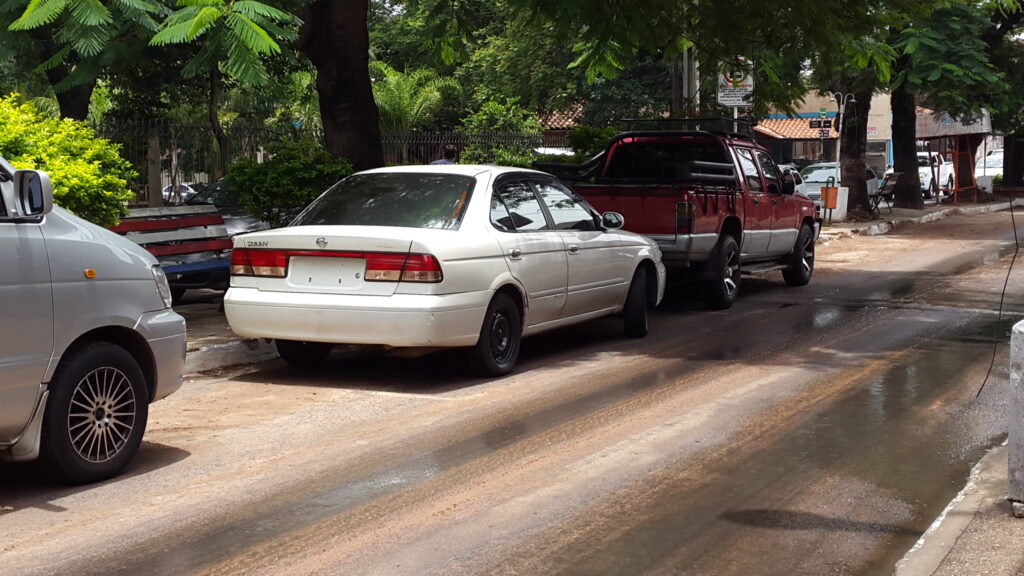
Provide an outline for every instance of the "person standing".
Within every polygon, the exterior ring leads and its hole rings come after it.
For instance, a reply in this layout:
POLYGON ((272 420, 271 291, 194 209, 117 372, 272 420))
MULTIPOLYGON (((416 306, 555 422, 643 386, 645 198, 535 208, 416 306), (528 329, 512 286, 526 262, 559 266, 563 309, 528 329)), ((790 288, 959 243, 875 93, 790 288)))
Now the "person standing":
POLYGON ((442 158, 431 162, 432 165, 451 164, 455 164, 457 156, 457 151, 455 147, 451 145, 447 145, 444 150, 442 158))

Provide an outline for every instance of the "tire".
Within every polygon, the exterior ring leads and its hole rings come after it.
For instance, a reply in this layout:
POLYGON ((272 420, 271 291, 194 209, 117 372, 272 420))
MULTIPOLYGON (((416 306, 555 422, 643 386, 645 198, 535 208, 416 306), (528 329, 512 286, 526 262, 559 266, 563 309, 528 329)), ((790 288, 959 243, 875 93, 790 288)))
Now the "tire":
POLYGON ((934 179, 931 179, 928 187, 924 194, 924 199, 931 199, 935 197, 937 188, 936 183, 934 179))
POLYGON ((947 183, 947 187, 946 185, 947 190, 944 195, 951 195, 955 184, 954 179, 952 176, 948 179, 947 183))
POLYGON ((642 268, 637 268, 632 278, 628 291, 623 312, 625 336, 629 338, 644 338, 648 333, 648 310, 646 294, 646 287, 647 275, 642 268))
POLYGON ((327 343, 285 340, 277 339, 275 343, 279 356, 287 363, 292 366, 299 367, 311 367, 322 363, 327 357, 333 348, 332 344, 327 343))
POLYGON ((741 265, 739 248, 734 238, 729 235, 722 235, 714 248, 704 269, 704 277, 702 285, 702 297, 705 307, 715 310, 721 310, 730 308, 737 296, 740 284, 741 265))
POLYGON ((790 286, 803 286, 809 283, 813 272, 815 249, 815 242, 813 236, 813 231, 808 225, 803 225, 798 235, 793 251, 785 260, 787 267, 782 273, 786 284, 790 286))
POLYGON ((478 341, 473 350, 474 359, 482 375, 489 377, 503 376, 511 372, 517 361, 520 350, 522 329, 520 312, 512 298, 505 293, 497 293, 491 301, 486 312, 478 341))
POLYGON ((137 452, 147 424, 149 396, 144 376, 137 362, 125 349, 107 342, 97 342, 80 349, 65 357, 51 381, 41 435, 40 464, 46 472, 63 481, 75 484, 91 483, 107 479, 119 473, 137 452))

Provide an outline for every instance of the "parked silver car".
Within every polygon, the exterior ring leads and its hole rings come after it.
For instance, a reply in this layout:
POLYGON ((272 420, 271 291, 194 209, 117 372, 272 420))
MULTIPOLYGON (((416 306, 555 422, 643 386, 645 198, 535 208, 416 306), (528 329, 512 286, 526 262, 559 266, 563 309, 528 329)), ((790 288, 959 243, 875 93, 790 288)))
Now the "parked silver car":
POLYGON ((186 343, 185 320, 170 309, 171 295, 165 275, 154 257, 133 242, 55 207, 49 178, 45 172, 15 169, 0 157, 0 404, 0 461, 39 460, 50 474, 74 484, 106 479, 121 471, 138 449, 146 426, 149 404, 175 391, 182 383, 186 343))

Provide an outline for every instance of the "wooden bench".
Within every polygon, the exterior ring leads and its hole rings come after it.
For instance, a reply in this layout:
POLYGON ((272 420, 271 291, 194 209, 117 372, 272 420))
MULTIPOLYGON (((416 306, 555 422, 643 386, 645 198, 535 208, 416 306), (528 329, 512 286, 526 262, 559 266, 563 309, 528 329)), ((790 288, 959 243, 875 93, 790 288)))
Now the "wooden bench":
POLYGON ((143 247, 159 260, 166 274, 176 301, 188 288, 226 288, 229 276, 232 242, 228 237, 223 218, 214 205, 183 205, 167 207, 133 209, 119 224, 111 229, 143 247))
POLYGON ((880 212, 879 207, 882 200, 886 202, 888 209, 892 214, 892 205, 894 197, 895 187, 899 179, 902 175, 902 172, 893 172, 885 176, 876 193, 868 195, 870 210, 873 216, 880 217, 880 212))

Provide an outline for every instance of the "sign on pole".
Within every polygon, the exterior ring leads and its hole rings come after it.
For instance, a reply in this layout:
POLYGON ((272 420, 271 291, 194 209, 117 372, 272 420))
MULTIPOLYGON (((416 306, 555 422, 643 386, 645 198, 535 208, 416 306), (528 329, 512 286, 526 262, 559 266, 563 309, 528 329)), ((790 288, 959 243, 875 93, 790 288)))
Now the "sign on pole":
POLYGON ((819 118, 823 119, 827 117, 827 108, 823 107, 819 107, 819 118))
POLYGON ((723 65, 718 76, 718 83, 717 100, 719 105, 734 107, 747 107, 751 105, 749 98, 754 88, 754 82, 751 63, 745 58, 738 56, 723 65))

